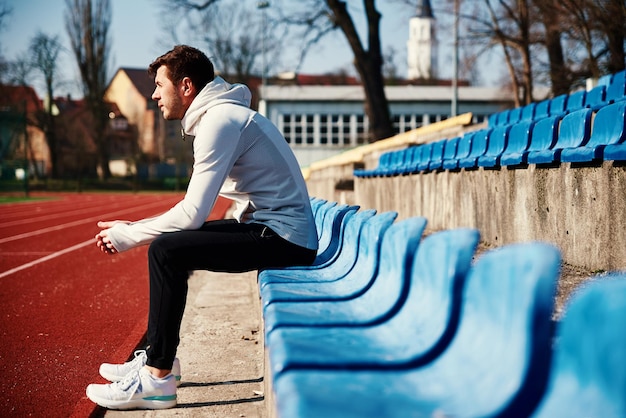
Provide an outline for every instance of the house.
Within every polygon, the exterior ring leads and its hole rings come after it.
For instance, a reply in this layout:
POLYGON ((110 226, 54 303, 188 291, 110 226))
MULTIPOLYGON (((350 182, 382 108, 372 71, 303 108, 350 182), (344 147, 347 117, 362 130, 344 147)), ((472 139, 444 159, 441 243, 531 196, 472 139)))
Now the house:
POLYGON ((46 176, 51 170, 50 152, 44 133, 39 124, 38 119, 43 109, 42 104, 33 88, 29 86, 0 85, 0 162, 2 174, 2 178, 9 179, 15 178, 17 169, 19 173, 24 173, 24 168, 28 168, 28 172, 33 176, 46 176))

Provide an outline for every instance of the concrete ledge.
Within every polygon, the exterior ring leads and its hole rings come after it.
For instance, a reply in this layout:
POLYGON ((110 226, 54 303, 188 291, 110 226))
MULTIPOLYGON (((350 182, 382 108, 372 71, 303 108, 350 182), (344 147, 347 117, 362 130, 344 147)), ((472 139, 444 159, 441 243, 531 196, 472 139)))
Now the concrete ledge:
POLYGON ((474 170, 455 172, 434 172, 383 178, 355 178, 354 203, 364 208, 375 208, 379 211, 392 210, 399 212, 399 219, 422 215, 428 219, 428 230, 432 231, 459 227, 471 227, 480 229, 483 242, 497 246, 512 243, 538 240, 552 243, 560 248, 565 262, 592 270, 617 270, 626 268, 626 237, 623 232, 626 228, 626 168, 608 161, 599 166, 573 167, 569 164, 548 168, 540 168, 534 165, 522 169, 474 170))

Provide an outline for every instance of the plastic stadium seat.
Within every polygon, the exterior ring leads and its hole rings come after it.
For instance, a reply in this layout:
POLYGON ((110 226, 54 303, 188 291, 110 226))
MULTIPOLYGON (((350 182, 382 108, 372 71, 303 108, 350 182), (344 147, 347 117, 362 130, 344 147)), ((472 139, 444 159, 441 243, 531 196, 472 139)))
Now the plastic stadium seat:
POLYGON ((420 146, 422 149, 420 155, 420 160, 416 163, 414 160, 414 166, 417 170, 419 172, 428 170, 429 164, 431 160, 432 155, 433 143, 427 143, 420 146))
POLYGON ((589 162, 603 159, 605 147, 609 145, 618 144, 618 147, 624 147, 623 143, 626 137, 626 101, 622 101, 602 107, 597 113, 593 121, 593 127, 589 141, 583 146, 563 149, 561 156, 561 162, 589 162))
POLYGON ((555 290, 560 268, 560 258, 557 248, 543 244, 529 243, 502 247, 480 257, 467 277, 462 300, 458 329, 449 346, 438 357, 423 366, 405 369, 349 370, 310 370, 292 369, 278 375, 273 382, 278 415, 291 418, 322 417, 326 418, 411 417, 528 417, 538 403, 547 383, 553 333, 552 314, 555 290))
POLYGON ((585 107, 589 108, 595 111, 607 104, 606 99, 606 85, 599 85, 588 91, 586 95, 585 102, 585 107))
MULTIPOLYGON (((285 267, 277 270, 281 271, 293 269, 297 270, 320 269, 331 263, 338 257, 342 249, 342 243, 344 239, 344 233, 346 225, 359 209, 359 206, 335 205, 329 208, 325 214, 322 227, 318 230, 318 234, 322 234, 318 244, 319 246, 318 253, 313 263, 307 266, 297 266, 285 267)), ((276 271, 272 269, 260 270, 258 275, 265 274, 276 271)), ((332 204, 337 202, 328 202, 332 204)))
POLYGON ((508 125, 512 125, 516 123, 520 120, 522 112, 522 108, 521 107, 517 107, 510 110, 509 115, 508 121, 508 125))
POLYGON ((511 110, 507 109, 498 113, 497 126, 502 126, 508 124, 509 117, 510 111, 511 110))
MULTIPOLYGON (((385 233, 397 217, 397 212, 386 212, 369 218, 364 222, 356 245, 358 249, 356 261, 354 266, 344 277, 337 277, 337 280, 327 281, 305 282, 298 279, 298 272, 290 271, 285 274, 294 274, 298 280, 292 282, 274 283, 269 283, 261 288, 261 297, 264 308, 275 302, 345 299, 356 296, 369 286, 377 271, 379 262, 381 242, 385 233)), ((324 269, 316 271, 323 274, 324 269)))
POLYGON ((551 100, 547 99, 536 103, 534 116, 532 120, 537 120, 546 117, 550 115, 550 106, 551 100))
POLYGON ((508 139, 509 132, 511 128, 510 126, 504 126, 502 127, 497 127, 492 130, 489 135, 487 149, 485 153, 477 159, 477 165, 483 167, 495 167, 499 165, 500 156, 506 147, 508 139))
POLYGON ((270 283, 277 283, 299 281, 303 282, 312 281, 335 280, 345 275, 353 268, 356 261, 358 250, 359 237, 362 227, 367 220, 376 214, 374 210, 357 211, 354 215, 347 219, 343 225, 344 231, 342 235, 342 239, 341 248, 336 258, 329 263, 311 269, 310 266, 294 267, 283 269, 270 269, 264 270, 258 273, 259 288, 261 289, 270 283))
POLYGON ((614 103, 619 101, 626 100, 626 70, 623 70, 615 74, 614 74, 609 85, 607 86, 606 95, 606 103, 614 103))
POLYGON ((458 159, 458 167, 467 169, 476 168, 477 159, 486 152, 488 140, 488 137, 492 129, 481 129, 483 130, 476 131, 472 139, 470 152, 467 157, 458 159))
POLYGON ((622 274, 613 277, 598 279, 587 284, 573 296, 566 308, 564 317, 558 326, 555 351, 551 368, 548 388, 543 400, 532 417, 537 418, 593 417, 614 418, 626 417, 626 334, 623 329, 626 318, 626 276, 622 274))
POLYGON ((532 132, 535 122, 533 121, 522 121, 512 126, 509 132, 507 145, 500 158, 500 166, 508 166, 519 165, 525 162, 524 159, 524 154, 528 148, 532 137, 532 132))
POLYGON ((421 159, 422 147, 418 145, 419 146, 412 146, 408 148, 408 154, 404 165, 401 169, 401 174, 404 175, 414 174, 418 172, 417 166, 419 166, 419 162, 421 159))
POLYGON ((443 163, 443 156, 444 148, 446 144, 447 140, 443 139, 445 140, 440 140, 433 143, 432 145, 430 163, 429 161, 428 170, 433 171, 437 170, 441 168, 443 163))
POLYGON ((379 158, 378 166, 373 169, 358 169, 354 170, 354 175, 357 177, 373 177, 377 175, 381 171, 390 165, 393 154, 392 152, 387 152, 382 154, 379 158))
MULTIPOLYGON (((582 146, 589 140, 592 111, 591 109, 581 109, 565 116, 561 121, 556 143, 549 149, 545 149, 537 151, 530 151, 528 155, 528 163, 537 164, 550 164, 560 162, 560 157, 562 149, 582 146)), ((535 138, 535 133, 532 137, 535 138)))
POLYGON ((454 159, 457 153, 457 149, 460 137, 455 137, 447 140, 444 145, 444 151, 442 156, 442 160, 441 169, 449 169, 446 166, 446 162, 454 159))
POLYGON ((564 94, 558 96, 551 99, 550 107, 549 116, 564 115, 567 111, 568 94, 564 94))
POLYGON ((586 94, 587 94, 586 90, 579 90, 569 95, 566 108, 566 113, 570 113, 577 110, 583 109, 585 106, 586 94))
POLYGON ((383 237, 376 274, 368 288, 357 297, 341 300, 290 302, 279 302, 268 305, 264 312, 264 322, 271 328, 295 325, 304 325, 317 327, 336 326, 363 326, 382 322, 394 315, 403 302, 403 289, 407 289, 410 278, 410 269, 426 223, 425 218, 410 218, 391 225, 383 237))
POLYGON ((395 315, 385 322, 373 326, 353 327, 280 327, 268 335, 266 341, 269 351, 273 378, 289 369, 344 369, 402 368, 415 367, 433 360, 447 347, 455 333, 459 322, 459 310, 463 287, 479 237, 478 230, 449 230, 434 234, 424 239, 418 248, 411 274, 411 280, 406 301, 395 315))
POLYGON ((455 170, 459 168, 458 164, 459 160, 468 156, 471 150, 472 140, 476 132, 468 132, 463 135, 459 140, 457 144, 457 148, 456 155, 452 158, 448 159, 444 159, 443 165, 444 169, 449 170, 455 170))
POLYGON ((487 118, 488 122, 488 126, 491 127, 497 126, 498 114, 499 113, 491 113, 487 118))
POLYGON ((535 104, 534 102, 529 104, 522 107, 522 112, 520 117, 520 121, 530 120, 534 120, 536 103, 535 104))

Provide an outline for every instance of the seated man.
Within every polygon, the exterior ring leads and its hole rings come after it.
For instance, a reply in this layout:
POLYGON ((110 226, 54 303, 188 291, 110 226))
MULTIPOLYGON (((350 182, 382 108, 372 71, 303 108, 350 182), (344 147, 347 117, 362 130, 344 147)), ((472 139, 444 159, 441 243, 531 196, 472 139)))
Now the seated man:
POLYGON ((111 221, 97 223, 102 230, 96 235, 97 246, 106 254, 110 255, 149 243, 148 259, 150 286, 150 300, 146 350, 124 365, 103 364, 100 369, 102 376, 114 382, 110 384, 92 384, 87 387, 87 397, 101 406, 116 409, 146 408, 151 409, 168 408, 176 405, 176 377, 172 373, 178 344, 180 327, 186 303, 188 271, 207 270, 225 272, 242 272, 263 268, 310 264, 315 259, 318 241, 308 193, 298 164, 285 139, 269 120, 249 108, 251 94, 246 86, 239 84, 232 85, 214 75, 213 64, 200 50, 184 45, 178 46, 155 60, 149 67, 149 73, 155 77, 155 88, 152 98, 157 101, 165 119, 182 121, 183 133, 194 137, 193 147, 194 163, 193 172, 184 199, 163 215, 135 222, 111 221), (205 222, 219 194, 236 203, 235 219, 205 222))

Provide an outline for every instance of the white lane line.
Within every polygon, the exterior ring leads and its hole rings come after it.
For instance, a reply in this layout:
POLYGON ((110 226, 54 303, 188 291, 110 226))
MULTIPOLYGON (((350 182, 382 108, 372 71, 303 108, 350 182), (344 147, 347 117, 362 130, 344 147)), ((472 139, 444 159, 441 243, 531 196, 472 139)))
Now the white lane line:
POLYGON ((54 226, 33 231, 8 237, 0 239, 0 244, 39 235, 50 232, 61 230, 66 228, 88 223, 95 222, 102 220, 113 220, 113 217, 136 210, 144 209, 155 206, 162 205, 163 203, 158 201, 140 206, 129 208, 106 214, 105 216, 97 216, 54 226))
POLYGON ((95 239, 90 239, 75 245, 53 253, 41 258, 37 259, 33 261, 19 266, 7 271, 0 273, 0 279, 25 269, 29 268, 33 266, 47 261, 57 257, 84 247, 88 245, 92 245, 95 243, 95 239))
MULTIPOLYGON (((36 222, 78 215, 82 214, 86 212, 93 212, 101 209, 101 207, 90 206, 88 207, 76 210, 62 212, 51 214, 32 217, 30 218, 17 220, 0 223, 0 228, 5 227, 27 224, 30 224, 36 222)), ((119 203, 115 208, 120 207, 119 203)))

